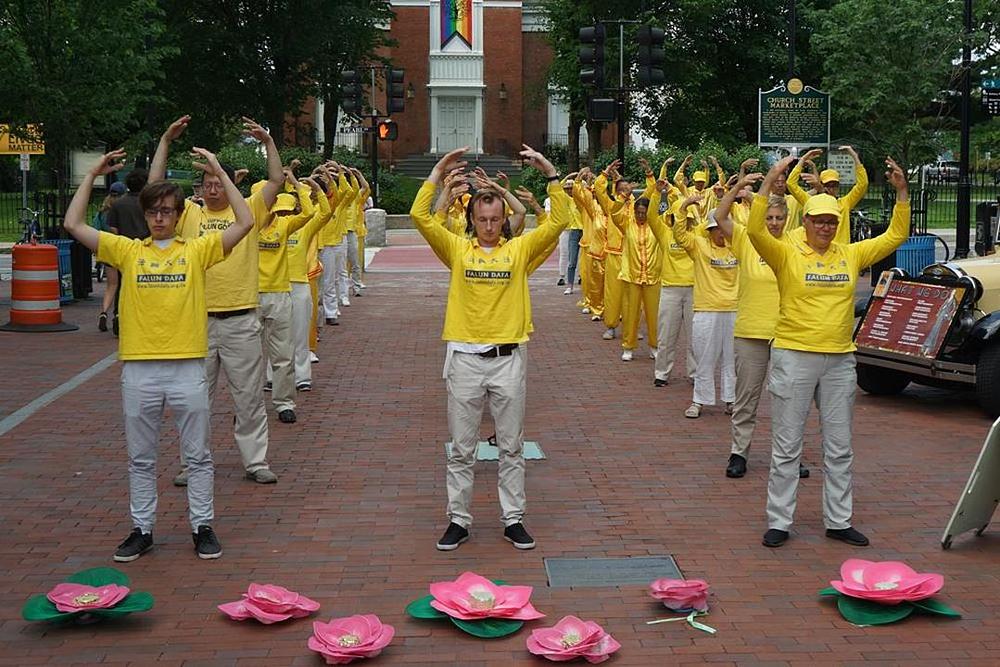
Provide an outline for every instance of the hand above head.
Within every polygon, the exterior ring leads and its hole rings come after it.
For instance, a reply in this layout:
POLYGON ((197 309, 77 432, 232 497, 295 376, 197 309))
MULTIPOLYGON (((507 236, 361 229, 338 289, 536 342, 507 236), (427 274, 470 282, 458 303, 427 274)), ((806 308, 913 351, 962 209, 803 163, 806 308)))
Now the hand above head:
POLYGON ((543 155, 526 144, 522 144, 523 149, 520 153, 521 158, 527 162, 531 166, 539 170, 547 177, 552 177, 557 176, 556 170, 549 160, 543 155))
POLYGON ((505 173, 501 171, 497 171, 495 178, 495 182, 500 185, 503 189, 508 190, 510 189, 510 184, 509 177, 505 173))
POLYGON ((801 180, 806 183, 809 187, 815 189, 819 189, 822 185, 819 179, 819 177, 812 173, 806 172, 801 173, 801 180))
POLYGON ((249 169, 245 168, 241 168, 234 171, 234 184, 238 184, 242 182, 249 174, 249 169))
POLYGON ((759 161, 757 158, 748 158, 741 163, 740 168, 741 170, 745 170, 749 168, 753 167, 757 165, 759 161))
POLYGON ((682 202, 682 206, 685 207, 698 203, 699 203, 704 199, 704 195, 700 193, 695 193, 690 195, 682 202))
POLYGON ((815 148, 811 149, 801 156, 800 161, 803 163, 808 162, 823 154, 823 149, 815 148))
POLYGON ((192 147, 191 156, 202 158, 203 162, 193 161, 192 163, 195 168, 201 170, 207 175, 214 175, 221 176, 225 173, 218 161, 216 155, 206 149, 198 147, 192 147))
POLYGON ((897 193, 908 193, 908 181, 906 175, 900 166, 889 156, 887 156, 885 162, 887 169, 885 176, 887 181, 893 186, 897 193))
POLYGON ((750 187, 758 183, 764 178, 764 174, 759 172, 755 172, 744 175, 742 178, 741 177, 735 187, 736 191, 742 190, 745 188, 750 187))
POLYGON ((242 117, 243 127, 243 134, 253 138, 262 143, 266 143, 272 139, 268 131, 262 126, 255 121, 247 117, 242 117))
POLYGON ((179 138, 186 129, 191 119, 191 115, 185 115, 172 122, 163 134, 161 139, 169 143, 179 138))
POLYGON ((858 159, 858 155, 855 149, 850 145, 842 145, 837 148, 840 150, 848 152, 857 162, 858 159))
POLYGON ((676 160, 676 158, 672 157, 667 157, 665 161, 664 162, 664 166, 668 167, 673 164, 676 160))
POLYGON ((658 179, 656 183, 656 187, 658 191, 665 194, 670 188, 670 182, 666 178, 662 179, 658 179))
POLYGON ((126 153, 124 149, 117 149, 102 156, 98 162, 92 167, 89 173, 95 177, 112 173, 121 169, 124 165, 124 160, 126 153))
POLYGON ((514 191, 518 199, 534 208, 538 208, 540 207, 533 193, 529 190, 522 186, 520 186, 514 191))
POLYGON ((639 157, 638 161, 646 174, 652 174, 652 169, 649 162, 645 158, 639 157))
POLYGON ((439 183, 450 170, 464 168, 468 163, 460 159, 469 149, 469 145, 461 148, 451 151, 443 156, 435 165, 432 169, 430 174, 428 180, 434 183, 439 183))

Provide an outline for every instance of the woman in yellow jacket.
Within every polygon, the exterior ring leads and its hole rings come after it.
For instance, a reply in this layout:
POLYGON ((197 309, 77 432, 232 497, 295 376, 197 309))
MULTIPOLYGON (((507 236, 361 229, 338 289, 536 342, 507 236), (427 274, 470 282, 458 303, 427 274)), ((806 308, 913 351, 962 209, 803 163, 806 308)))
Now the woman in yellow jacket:
POLYGON ((586 241, 586 254, 582 262, 581 272, 584 277, 584 289, 586 300, 586 308, 591 315, 592 322, 602 320, 604 305, 605 261, 607 253, 607 223, 602 209, 597 202, 592 189, 595 178, 589 168, 585 168, 575 175, 572 194, 584 226, 584 237, 586 241))
POLYGON ((702 200, 702 194, 694 193, 683 199, 675 209, 673 231, 677 243, 684 248, 693 261, 695 278, 693 294, 692 344, 695 360, 695 367, 693 402, 683 413, 689 418, 699 418, 703 406, 716 404, 715 374, 718 367, 721 372, 721 399, 727 405, 726 412, 731 412, 731 405, 735 398, 735 377, 733 343, 733 329, 736 313, 738 268, 739 262, 717 222, 710 215, 705 235, 689 230, 687 221, 689 208, 697 205, 702 200))
MULTIPOLYGON (((889 157, 887 179, 896 189, 896 202, 888 231, 878 237, 853 244, 837 243, 838 226, 842 224, 842 207, 834 197, 824 193, 808 198, 803 207, 804 239, 794 235, 787 241, 778 240, 767 230, 765 218, 769 204, 766 196, 756 195, 751 210, 748 232, 752 244, 774 272, 777 280, 780 306, 772 344, 769 389, 772 399, 772 457, 768 485, 767 515, 768 529, 762 540, 766 547, 780 547, 788 538, 795 509, 803 433, 808 414, 814 400, 819 411, 824 461, 823 511, 827 537, 856 546, 867 546, 869 540, 852 526, 852 474, 851 419, 856 390, 855 347, 852 339, 856 282, 860 271, 888 255, 908 237, 910 221, 907 178, 889 157)), ((771 169, 760 191, 769 192, 777 174, 785 170, 794 158, 784 158, 771 169)))
MULTIPOLYGON (((824 169, 819 176, 819 186, 824 193, 836 198, 840 213, 840 218, 835 241, 842 244, 850 243, 850 211, 863 200, 868 188, 868 180, 867 173, 856 151, 850 145, 840 146, 840 150, 846 151, 853 157, 855 164, 856 183, 846 195, 840 197, 840 175, 835 169, 824 169)), ((800 205, 804 206, 809 196, 798 183, 805 165, 823 153, 821 149, 812 149, 802 156, 787 178, 787 189, 800 205)))

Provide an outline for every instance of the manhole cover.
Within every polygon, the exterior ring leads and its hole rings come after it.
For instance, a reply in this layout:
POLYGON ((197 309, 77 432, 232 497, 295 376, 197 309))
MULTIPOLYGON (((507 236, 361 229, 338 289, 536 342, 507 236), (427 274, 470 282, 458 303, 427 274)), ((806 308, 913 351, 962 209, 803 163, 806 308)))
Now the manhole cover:
MULTIPOLYGON (((484 461, 497 461, 499 456, 499 451, 497 447, 491 445, 485 441, 479 441, 477 448, 477 460, 484 461)), ((541 460, 546 458, 538 443, 534 441, 524 441, 523 446, 523 455, 526 460, 541 460)), ((446 455, 450 456, 452 444, 451 442, 445 442, 446 455)))
POLYGON ((604 558, 545 558, 544 561, 549 587, 604 587, 639 584, 646 585, 658 578, 683 578, 675 561, 671 555, 666 557, 604 558))

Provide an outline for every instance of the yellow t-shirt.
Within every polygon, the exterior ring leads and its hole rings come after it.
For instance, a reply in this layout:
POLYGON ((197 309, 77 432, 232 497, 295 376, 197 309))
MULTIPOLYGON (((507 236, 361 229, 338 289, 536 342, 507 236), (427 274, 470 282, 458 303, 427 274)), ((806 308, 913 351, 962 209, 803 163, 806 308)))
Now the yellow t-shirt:
MULTIPOLYGON (((867 173, 863 165, 857 164, 855 168, 856 172, 856 183, 847 194, 837 199, 840 209, 840 219, 834 241, 841 244, 850 244, 850 211, 863 200, 868 188, 868 180, 867 173)), ((810 195, 798 184, 802 170, 800 165, 796 164, 787 180, 787 188, 800 207, 804 206, 810 195)), ((795 212, 801 216, 801 207, 795 212)))
MULTIPOLYGON (((226 262, 213 267, 208 272, 206 278, 205 296, 208 312, 220 312, 256 308, 258 304, 258 234, 260 227, 270 219, 270 212, 261 195, 258 191, 245 200, 256 222, 249 233, 233 248, 226 262)), ((189 239, 225 230, 235 222, 235 215, 231 207, 214 211, 186 200, 185 208, 177 224, 177 235, 189 239)))
POLYGON ((722 247, 716 246, 709 237, 687 227, 687 215, 681 212, 674 214, 673 232, 677 243, 683 247, 693 261, 694 274, 693 307, 694 311, 735 311, 737 307, 739 261, 729 245, 722 247))
POLYGON ((97 260, 113 266, 120 271, 121 292, 119 357, 122 361, 201 358, 207 356, 206 270, 225 259, 221 233, 211 233, 189 240, 177 236, 167 248, 160 249, 151 238, 140 240, 100 231, 97 253, 97 260))
POLYGON ((272 215, 271 221, 259 230, 259 259, 258 272, 260 292, 269 293, 287 292, 291 290, 288 260, 288 238, 303 228, 313 217, 315 210, 310 198, 310 188, 306 185, 300 185, 297 194, 301 209, 300 213, 283 216, 272 215))
POLYGON ((794 234, 786 241, 773 238, 766 228, 767 197, 756 195, 752 206, 748 231, 751 242, 776 275, 780 298, 779 316, 775 329, 773 347, 823 353, 848 353, 856 349, 852 339, 856 280, 860 271, 887 256, 908 237, 910 221, 910 203, 902 202, 895 205, 889 229, 878 237, 851 244, 832 243, 824 254, 817 253, 800 237, 794 234))
POLYGON ((731 242, 734 253, 739 261, 737 312, 734 328, 734 337, 770 340, 774 337, 774 331, 778 316, 779 297, 777 281, 773 271, 759 255, 749 240, 746 227, 735 223, 731 242))
POLYGON ((531 328, 531 310, 527 279, 531 264, 558 240, 558 236, 570 221, 569 199, 557 182, 551 183, 548 189, 551 200, 551 219, 531 232, 501 243, 488 253, 480 247, 477 240, 456 236, 432 219, 431 208, 435 194, 435 185, 428 181, 422 185, 411 208, 410 214, 418 230, 425 238, 437 256, 450 270, 451 276, 442 339, 449 341, 488 344, 521 343, 527 341, 531 328))
POLYGON ((328 223, 332 216, 332 211, 326 196, 320 191, 318 198, 316 209, 308 223, 300 229, 289 236, 287 242, 287 250, 288 272, 290 282, 306 283, 309 279, 309 255, 312 242, 319 231, 328 223))
MULTIPOLYGON (((661 217, 656 206, 654 229, 659 230, 662 256, 661 286, 669 287, 690 287, 694 285, 694 266, 693 261, 684 248, 677 242, 673 232, 673 211, 678 208, 678 204, 675 200, 667 211, 661 217)), ((651 197, 650 218, 654 212, 653 201, 651 197)), ((659 202, 659 192, 653 195, 659 202)), ((696 233, 696 228, 691 230, 696 233)))

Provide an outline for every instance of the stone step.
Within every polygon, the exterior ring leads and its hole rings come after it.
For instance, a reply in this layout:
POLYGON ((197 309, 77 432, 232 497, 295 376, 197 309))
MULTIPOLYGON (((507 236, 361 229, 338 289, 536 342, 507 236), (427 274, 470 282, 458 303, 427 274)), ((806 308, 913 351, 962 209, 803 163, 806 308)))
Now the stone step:
MULTIPOLYGON (((479 166, 492 175, 498 171, 502 171, 512 177, 521 175, 521 161, 507 156, 481 154, 477 155, 467 155, 466 159, 471 167, 479 166)), ((411 155, 397 162, 394 167, 394 172, 399 174, 416 177, 425 177, 441 157, 437 155, 426 153, 425 154, 411 155)))

